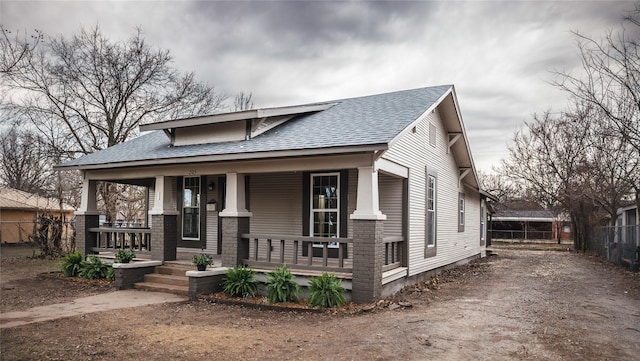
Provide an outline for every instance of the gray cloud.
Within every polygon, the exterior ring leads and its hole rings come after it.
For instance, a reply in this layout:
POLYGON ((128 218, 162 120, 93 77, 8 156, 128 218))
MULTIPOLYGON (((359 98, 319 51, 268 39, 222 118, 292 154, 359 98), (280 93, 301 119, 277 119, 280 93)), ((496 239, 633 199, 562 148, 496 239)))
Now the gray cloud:
POLYGON ((195 71, 199 79, 229 94, 242 90, 253 92, 256 106, 276 106, 342 98, 440 84, 455 84, 476 164, 480 168, 486 170, 506 154, 506 145, 515 130, 534 113, 549 109, 558 110, 566 105, 567 96, 548 84, 553 78, 550 70, 576 71, 580 68, 572 30, 598 37, 619 26, 623 11, 633 9, 633 3, 626 1, 504 1, 458 2, 414 1, 330 2, 312 1, 142 1, 42 2, 3 0, 0 4, 0 22, 10 29, 21 30, 41 29, 48 34, 71 34, 83 26, 90 27, 99 23, 104 32, 116 39, 125 39, 140 25, 150 44, 172 50, 177 68, 195 71))

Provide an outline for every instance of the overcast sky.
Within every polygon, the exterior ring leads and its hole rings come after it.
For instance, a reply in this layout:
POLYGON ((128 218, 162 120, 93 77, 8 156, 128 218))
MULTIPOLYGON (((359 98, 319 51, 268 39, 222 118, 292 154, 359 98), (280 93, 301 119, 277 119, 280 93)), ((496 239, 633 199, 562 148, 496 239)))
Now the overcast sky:
POLYGON ((199 80, 215 86, 218 91, 234 95, 239 91, 252 92, 256 107, 291 105, 394 91, 434 85, 454 84, 477 168, 486 171, 507 154, 507 142, 518 128, 536 112, 559 111, 567 105, 567 97, 547 83, 553 79, 551 70, 578 71, 580 66, 573 30, 600 38, 607 30, 619 28, 623 13, 634 8, 631 1, 496 1, 327 2, 147 1, 1 1, 0 5, 0 22, 9 30, 27 32, 38 29, 51 36, 69 35, 98 24, 104 32, 115 40, 126 39, 140 26, 149 44, 172 51, 177 69, 195 72, 199 80))

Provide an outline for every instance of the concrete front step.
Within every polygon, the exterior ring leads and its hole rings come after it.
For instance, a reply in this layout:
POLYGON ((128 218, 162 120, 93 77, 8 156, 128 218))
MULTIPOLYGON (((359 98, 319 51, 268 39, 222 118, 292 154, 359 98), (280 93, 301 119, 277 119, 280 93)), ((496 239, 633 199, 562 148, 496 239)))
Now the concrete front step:
POLYGON ((188 285, 187 287, 171 285, 159 283, 145 282, 140 283, 134 283, 136 289, 151 291, 170 293, 179 295, 188 296, 189 292, 188 285))
POLYGON ((164 265, 155 267, 154 273, 144 275, 144 282, 135 283, 134 286, 137 289, 171 293, 181 295, 188 295, 189 285, 189 279, 186 275, 186 271, 195 270, 195 266, 182 264, 170 263, 166 262, 164 265))
POLYGON ((164 274, 152 273, 154 274, 148 274, 144 276, 144 283, 155 283, 164 284, 183 287, 189 287, 189 282, 188 278, 184 275, 180 276, 176 275, 164 274))
POLYGON ((187 266, 177 265, 165 264, 161 266, 157 266, 155 270, 155 273, 161 274, 181 276, 185 276, 186 272, 187 271, 191 270, 195 270, 195 266, 190 266, 192 267, 187 266))

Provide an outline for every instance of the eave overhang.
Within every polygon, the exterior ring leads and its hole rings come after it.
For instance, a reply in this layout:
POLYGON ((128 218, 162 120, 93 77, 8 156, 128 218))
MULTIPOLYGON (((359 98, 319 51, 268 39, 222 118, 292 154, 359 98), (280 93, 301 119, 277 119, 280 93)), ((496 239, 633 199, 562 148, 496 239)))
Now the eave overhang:
POLYGON ((156 159, 148 159, 119 162, 65 166, 55 164, 54 169, 59 170, 85 170, 114 169, 141 166, 171 165, 229 161, 248 160, 254 160, 275 158, 298 157, 326 155, 334 155, 360 153, 373 153, 388 150, 388 144, 384 143, 380 144, 372 144, 353 146, 321 148, 285 150, 268 151, 260 152, 230 153, 211 155, 205 155, 156 159))

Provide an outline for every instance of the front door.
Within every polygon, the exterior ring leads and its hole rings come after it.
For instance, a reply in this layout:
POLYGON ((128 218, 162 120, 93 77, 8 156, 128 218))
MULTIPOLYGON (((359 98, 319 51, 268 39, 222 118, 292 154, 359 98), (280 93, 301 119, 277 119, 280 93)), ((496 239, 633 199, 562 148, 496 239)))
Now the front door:
POLYGON ((203 248, 205 244, 204 241, 206 232, 205 228, 206 206, 206 186, 204 183, 207 177, 193 176, 187 176, 178 178, 179 192, 180 218, 178 244, 179 247, 197 248, 203 248))

